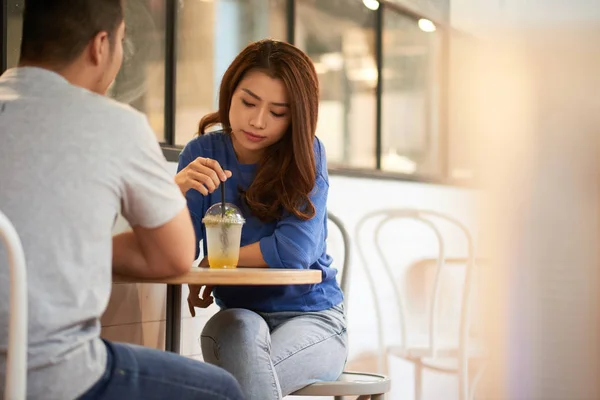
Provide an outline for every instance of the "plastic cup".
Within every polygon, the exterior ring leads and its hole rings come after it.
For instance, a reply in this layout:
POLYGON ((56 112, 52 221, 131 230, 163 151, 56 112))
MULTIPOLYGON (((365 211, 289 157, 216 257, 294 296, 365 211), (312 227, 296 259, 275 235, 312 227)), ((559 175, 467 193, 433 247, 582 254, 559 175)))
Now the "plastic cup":
POLYGON ((210 268, 236 268, 238 264, 242 228, 245 221, 239 209, 234 205, 230 203, 225 203, 225 209, 223 213, 222 203, 217 203, 210 207, 207 211, 202 221, 206 229, 206 238, 208 261, 210 268))

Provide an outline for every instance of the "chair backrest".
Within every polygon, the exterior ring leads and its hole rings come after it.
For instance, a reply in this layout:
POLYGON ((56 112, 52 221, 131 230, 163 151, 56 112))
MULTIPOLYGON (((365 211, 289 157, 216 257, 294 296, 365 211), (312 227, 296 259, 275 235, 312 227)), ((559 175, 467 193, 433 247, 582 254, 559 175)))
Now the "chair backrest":
POLYGON ((378 329, 379 355, 379 368, 383 371, 383 360, 385 348, 381 307, 377 297, 377 287, 373 273, 372 265, 367 265, 367 259, 377 263, 377 257, 384 268, 385 275, 389 282, 392 282, 392 289, 398 306, 401 334, 401 344, 403 348, 408 348, 407 321, 404 297, 395 283, 394 275, 389 260, 385 257, 381 242, 381 232, 383 227, 394 220, 411 219, 419 222, 430 228, 436 236, 438 246, 437 265, 433 286, 433 293, 428 312, 429 338, 429 357, 436 358, 438 349, 438 311, 442 271, 446 261, 445 242, 440 230, 432 220, 438 219, 446 221, 458 227, 467 239, 467 255, 465 283, 463 288, 460 317, 459 340, 460 358, 466 357, 466 350, 468 339, 470 320, 471 289, 474 271, 474 244, 470 233, 464 224, 453 218, 434 211, 415 209, 383 209, 365 215, 358 223, 356 229, 356 237, 359 243, 363 243, 360 238, 365 225, 368 221, 378 220, 374 233, 370 232, 369 237, 373 240, 377 254, 366 256, 363 247, 359 245, 357 249, 368 279, 376 310, 378 329))
MULTIPOLYGON (((349 290, 349 277, 350 255, 350 238, 348 233, 343 223, 340 218, 328 211, 328 221, 334 225, 340 233, 342 238, 343 243, 344 255, 343 261, 341 264, 341 272, 340 276, 339 283, 344 294, 345 302, 345 306, 347 306, 347 302, 349 290)), ((340 265, 338 262, 338 268, 340 265)), ((338 271, 339 274, 339 268, 338 271)))
MULTIPOLYGON (((441 334, 451 335, 458 332, 462 302, 462 291, 464 287, 466 268, 469 260, 465 257, 445 257, 444 264, 443 284, 441 286, 438 313, 439 317, 438 328, 441 334)), ((407 302, 408 308, 413 315, 410 323, 418 322, 418 328, 424 328, 423 323, 428 330, 428 323, 427 319, 430 296, 435 276, 438 268, 437 257, 425 256, 410 263, 406 271, 405 278, 402 282, 402 291, 407 302)), ((481 293, 482 283, 482 275, 488 260, 476 256, 474 263, 476 270, 476 277, 473 282, 471 313, 469 334, 473 337, 483 337, 485 330, 485 315, 484 304, 475 300, 481 293)))
POLYGON ((10 315, 8 335, 8 348, 4 400, 21 400, 26 398, 27 359, 27 330, 28 316, 27 279, 25 259, 23 248, 16 230, 8 218, 0 211, 0 236, 3 240, 7 252, 10 271, 10 315))

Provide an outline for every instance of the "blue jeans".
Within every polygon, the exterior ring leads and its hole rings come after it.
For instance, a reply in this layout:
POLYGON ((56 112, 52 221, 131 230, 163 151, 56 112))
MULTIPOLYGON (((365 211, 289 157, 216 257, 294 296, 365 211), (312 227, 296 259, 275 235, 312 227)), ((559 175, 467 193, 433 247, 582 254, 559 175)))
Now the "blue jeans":
POLYGON ((219 366, 232 373, 240 384, 247 400, 277 400, 305 386, 318 381, 335 381, 343 371, 347 357, 347 344, 346 321, 342 304, 323 311, 315 312, 287 312, 259 313, 244 309, 227 309, 219 312, 208 321, 201 335, 201 344, 204 360, 219 366))
POLYGON ((107 351, 107 365, 105 373, 97 383, 78 400, 131 400, 135 399, 152 400, 167 399, 190 400, 239 400, 244 399, 238 383, 229 373, 211 365, 190 359, 171 353, 133 345, 110 342, 105 340, 107 351))

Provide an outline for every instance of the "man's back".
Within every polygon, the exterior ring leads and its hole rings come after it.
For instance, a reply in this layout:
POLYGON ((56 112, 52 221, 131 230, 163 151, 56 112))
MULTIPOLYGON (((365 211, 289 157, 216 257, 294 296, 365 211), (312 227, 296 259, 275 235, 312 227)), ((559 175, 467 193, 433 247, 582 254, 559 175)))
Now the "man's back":
MULTIPOLYGON (((112 226, 120 209, 132 225, 159 226, 174 217, 184 206, 184 200, 171 181, 158 146, 144 116, 127 107, 68 83, 61 75, 40 68, 19 68, 6 72, 0 80, 0 208, 14 224, 24 245, 28 270, 29 300, 29 397, 46 399, 72 398, 81 394, 101 377, 106 367, 106 349, 99 337, 99 319, 109 299, 111 284, 112 226), (143 196, 148 200, 140 202, 138 196, 143 196)), ((0 368, 5 369, 8 316, 8 269, 3 267, 0 272, 0 368)), ((7 265, 4 249, 0 248, 0 265, 7 265)))

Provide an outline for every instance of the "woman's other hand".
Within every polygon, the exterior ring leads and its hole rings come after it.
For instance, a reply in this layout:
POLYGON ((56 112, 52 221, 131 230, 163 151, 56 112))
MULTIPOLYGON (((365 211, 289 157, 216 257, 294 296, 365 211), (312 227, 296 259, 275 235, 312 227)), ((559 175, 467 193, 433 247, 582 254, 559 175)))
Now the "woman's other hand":
POLYGON ((206 285, 188 285, 189 289, 189 294, 187 300, 190 313, 192 317, 195 317, 195 307, 204 308, 209 307, 214 301, 212 295, 212 291, 213 287, 206 285), (202 296, 199 294, 203 286, 204 290, 202 296))
MULTIPOLYGON (((212 294, 213 286, 197 285, 188 285, 189 289, 189 294, 187 299, 188 303, 189 310, 192 317, 195 317, 195 307, 206 308, 211 305, 214 301, 212 294), (204 287, 204 291, 200 297, 200 292, 203 286, 204 287)), ((204 257, 199 264, 199 267, 203 267, 205 268, 209 266, 207 257, 204 257)))

